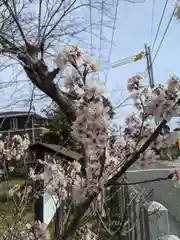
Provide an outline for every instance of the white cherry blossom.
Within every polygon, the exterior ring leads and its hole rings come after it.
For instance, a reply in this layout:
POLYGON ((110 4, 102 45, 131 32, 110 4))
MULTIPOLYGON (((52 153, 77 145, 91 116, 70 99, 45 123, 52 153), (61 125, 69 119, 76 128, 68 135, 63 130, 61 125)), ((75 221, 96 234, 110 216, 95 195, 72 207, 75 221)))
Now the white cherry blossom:
POLYGON ((104 97, 105 91, 105 87, 102 83, 95 81, 92 79, 88 79, 85 84, 85 96, 89 99, 94 98, 92 97, 101 99, 102 97, 103 95, 104 97))
POLYGON ((21 231, 20 234, 20 240, 50 240, 50 234, 48 230, 47 229, 47 225, 44 223, 42 223, 39 221, 35 222, 32 225, 28 223, 27 225, 26 223, 26 227, 25 230, 21 231))
POLYGON ((171 177, 173 182, 174 182, 174 187, 176 188, 180 188, 180 169, 176 169, 169 172, 169 177, 171 177))
POLYGON ((66 56, 66 51, 65 50, 61 52, 57 55, 56 61, 55 61, 58 68, 62 70, 62 68, 63 70, 65 66, 68 61, 67 54, 66 56))

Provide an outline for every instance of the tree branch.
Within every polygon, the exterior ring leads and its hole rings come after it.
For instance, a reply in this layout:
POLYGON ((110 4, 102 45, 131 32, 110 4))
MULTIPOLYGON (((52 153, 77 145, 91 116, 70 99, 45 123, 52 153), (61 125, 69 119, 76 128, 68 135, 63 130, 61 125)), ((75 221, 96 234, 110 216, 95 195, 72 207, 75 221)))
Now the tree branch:
POLYGON ((4 1, 4 4, 8 10, 13 19, 17 26, 21 35, 23 40, 24 40, 24 41, 26 45, 27 41, 26 39, 23 31, 17 18, 16 7, 14 2, 13 1, 13 6, 15 13, 15 15, 12 9, 8 3, 8 1, 4 1))
POLYGON ((69 237, 73 237, 76 231, 80 224, 82 218, 90 206, 92 202, 96 199, 99 193, 95 192, 94 191, 81 205, 80 203, 76 209, 76 212, 73 218, 73 219, 68 227, 63 233, 63 234, 60 239, 63 240, 68 240, 69 237))
POLYGON ((42 79, 34 69, 26 66, 24 66, 24 69, 27 75, 32 82, 34 84, 42 91, 54 101, 57 103, 62 111, 66 116, 68 121, 73 122, 71 121, 75 120, 76 115, 76 111, 74 105, 71 103, 70 102, 68 98, 64 96, 62 92, 60 91, 56 85, 52 80, 52 77, 55 77, 58 70, 59 69, 55 69, 54 71, 47 73, 44 79, 42 79), (50 79, 47 78, 50 76, 50 79))
POLYGON ((115 173, 115 174, 107 183, 107 185, 110 185, 115 182, 126 172, 128 168, 130 168, 133 163, 139 158, 140 154, 144 152, 149 146, 152 142, 152 141, 156 139, 159 134, 164 126, 168 123, 167 122, 164 118, 162 121, 152 134, 147 140, 144 144, 145 145, 142 145, 140 149, 133 154, 127 162, 123 165, 119 171, 120 172, 115 173))
MULTIPOLYGON (((106 187, 113 185, 126 171, 138 158, 140 154, 144 152, 149 146, 153 140, 155 140, 161 131, 161 129, 165 126, 167 122, 166 120, 162 120, 162 121, 158 127, 157 127, 153 133, 145 143, 140 149, 139 151, 135 152, 131 158, 124 165, 120 170, 120 171, 113 176, 107 183, 105 186, 106 187)), ((74 229, 74 232, 78 225, 79 217, 83 215, 87 210, 89 207, 91 203, 92 202, 88 202, 90 203, 85 205, 84 203, 80 204, 79 204, 78 208, 80 209, 79 215, 77 215, 74 219, 71 224, 66 231, 66 235, 68 233, 69 229, 74 229), (84 208, 83 208, 80 206, 84 206, 84 208), (86 210, 85 208, 86 206, 87 208, 86 210)), ((90 195, 88 199, 92 199, 92 201, 97 198, 98 195, 100 191, 100 189, 98 193, 96 192, 90 195)), ((72 235, 67 235, 70 236, 72 235)), ((64 237, 63 239, 65 239, 64 237)))

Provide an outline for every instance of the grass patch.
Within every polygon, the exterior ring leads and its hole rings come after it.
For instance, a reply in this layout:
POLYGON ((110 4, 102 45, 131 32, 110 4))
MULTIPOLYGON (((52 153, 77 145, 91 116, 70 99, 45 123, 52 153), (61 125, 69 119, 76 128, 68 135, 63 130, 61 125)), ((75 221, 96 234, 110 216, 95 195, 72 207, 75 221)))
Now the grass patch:
POLYGON ((25 184, 25 180, 23 179, 14 179, 10 181, 10 185, 12 185, 13 186, 17 184, 21 186, 25 184))
POLYGON ((20 226, 28 222, 30 222, 34 220, 34 212, 33 205, 32 203, 24 208, 21 219, 20 217, 19 219, 17 212, 21 211, 19 209, 18 211, 20 200, 17 198, 9 197, 7 193, 8 193, 9 189, 11 189, 14 185, 18 184, 18 185, 22 186, 25 184, 25 180, 23 179, 14 179, 6 183, 1 183, 0 186, 0 234, 4 233, 6 231, 14 224, 20 225, 20 226))
POLYGON ((54 236, 55 238, 54 234, 54 230, 52 222, 48 225, 48 228, 47 228, 50 234, 50 240, 54 240, 54 236))

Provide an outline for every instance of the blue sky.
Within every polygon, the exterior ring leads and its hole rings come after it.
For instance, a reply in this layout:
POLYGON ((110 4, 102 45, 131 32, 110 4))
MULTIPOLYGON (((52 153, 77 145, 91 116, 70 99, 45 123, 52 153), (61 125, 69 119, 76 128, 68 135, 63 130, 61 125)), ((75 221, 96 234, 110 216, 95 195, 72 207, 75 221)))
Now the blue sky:
MULTIPOLYGON (((120 1, 118 10, 114 40, 111 57, 111 63, 127 57, 132 56, 144 50, 144 43, 151 44, 151 39, 154 39, 160 19, 164 5, 166 0, 155 0, 155 6, 153 30, 153 34, 151 37, 152 19, 152 6, 153 0, 147 0, 143 3, 137 3, 135 4, 124 1, 120 1)), ((154 68, 154 78, 156 84, 165 83, 170 75, 173 74, 180 76, 180 24, 173 18, 172 22, 162 45, 153 66, 154 68)), ((107 91, 108 89, 110 99, 113 103, 115 105, 119 103, 127 96, 126 85, 127 79, 135 74, 144 72, 146 65, 145 59, 139 62, 126 65, 113 69, 109 69, 107 81, 107 91)), ((15 97, 18 99, 29 98, 32 89, 32 85, 22 82, 17 85, 9 86, 9 88, 0 91, 1 103, 0 102, 1 107, 7 105, 7 102, 11 102, 15 97)), ((176 1, 169 0, 169 1, 158 37, 152 55, 153 57, 158 46, 173 10, 176 1)), ((122 108, 117 111, 118 121, 121 125, 128 113, 132 112, 132 107, 125 107, 127 108, 122 108)), ((101 53, 101 58, 106 61, 110 45, 110 44, 103 41, 101 53)), ((111 41, 112 30, 105 27, 102 30, 104 36, 111 41)), ((96 57, 98 57, 99 40, 93 36, 93 45, 97 48, 94 52, 96 57)), ((48 101, 46 100, 35 105, 38 112, 48 101)), ((7 71, 6 74, 0 76, 0 79, 4 79, 8 80, 10 75, 7 71)), ((16 109, 24 109, 26 105, 17 103, 16 109)), ((26 77, 22 74, 20 74, 22 80, 26 80, 26 77)), ((100 74, 102 80, 104 80, 104 73, 100 74)), ((100 67, 104 67, 102 63, 100 67)), ((111 20, 111 25, 114 23, 111 20)), ((99 14, 99 21, 101 16, 99 14)))
MULTIPOLYGON (((119 4, 118 16, 114 40, 115 46, 113 47, 111 61, 116 61, 126 57, 132 56, 144 49, 144 43, 151 44, 151 38, 154 39, 160 19, 163 8, 165 4, 165 0, 155 0, 155 6, 153 32, 151 37, 152 19, 152 6, 153 0, 148 0, 144 3, 138 4, 132 4, 123 2, 119 4)), ((153 65, 154 71, 155 84, 165 83, 170 75, 173 74, 180 76, 180 25, 174 17, 173 19, 163 43, 153 65)), ((109 70, 107 86, 111 93, 110 95, 114 102, 119 102, 123 97, 127 96, 127 92, 124 90, 122 98, 122 90, 118 92, 114 93, 114 89, 124 88, 126 85, 127 79, 138 72, 144 72, 146 65, 145 59, 139 62, 130 64, 109 70)), ((175 1, 169 1, 158 36, 152 56, 155 54, 163 35, 168 22, 175 6, 175 1)), ((132 111, 131 107, 127 108, 119 109, 118 114, 119 122, 122 122, 127 114, 132 111)))

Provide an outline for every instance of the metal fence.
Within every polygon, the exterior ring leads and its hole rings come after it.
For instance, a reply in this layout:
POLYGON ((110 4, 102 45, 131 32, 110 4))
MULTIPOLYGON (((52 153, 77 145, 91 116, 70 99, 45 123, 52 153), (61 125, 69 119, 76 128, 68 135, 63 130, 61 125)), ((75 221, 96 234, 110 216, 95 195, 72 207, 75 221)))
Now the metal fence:
POLYGON ((168 217, 168 210, 164 206, 157 202, 153 201, 151 195, 148 196, 137 191, 133 187, 125 185, 123 185, 118 189, 119 207, 120 213, 122 221, 124 221, 124 226, 123 231, 124 239, 129 240, 155 240, 159 239, 170 240, 180 240, 179 238, 173 235, 170 235, 170 229, 168 217))
MULTIPOLYGON (((135 190, 132 186, 123 185, 120 187, 112 187, 115 189, 111 189, 110 195, 112 198, 112 191, 116 193, 116 198, 118 201, 114 205, 118 206, 114 210, 116 216, 118 216, 118 223, 122 228, 121 234, 125 240, 180 240, 179 238, 173 235, 170 235, 170 229, 168 217, 168 210, 164 206, 157 202, 153 201, 151 195, 147 195, 147 193, 143 193, 140 191, 135 190)), ((63 204, 56 206, 55 202, 50 200, 48 201, 43 201, 43 203, 38 210, 38 212, 41 212, 40 217, 42 217, 41 221, 50 224, 51 229, 50 229, 53 236, 52 240, 56 240, 59 234, 59 229, 61 229, 61 225, 63 218, 63 204)))
POLYGON ((128 186, 121 186, 118 192, 119 204, 121 219, 122 221, 126 223, 123 229, 122 228, 123 233, 125 236, 126 240, 148 240, 149 231, 144 206, 144 200, 141 196, 137 196, 140 195, 132 188, 128 186))

